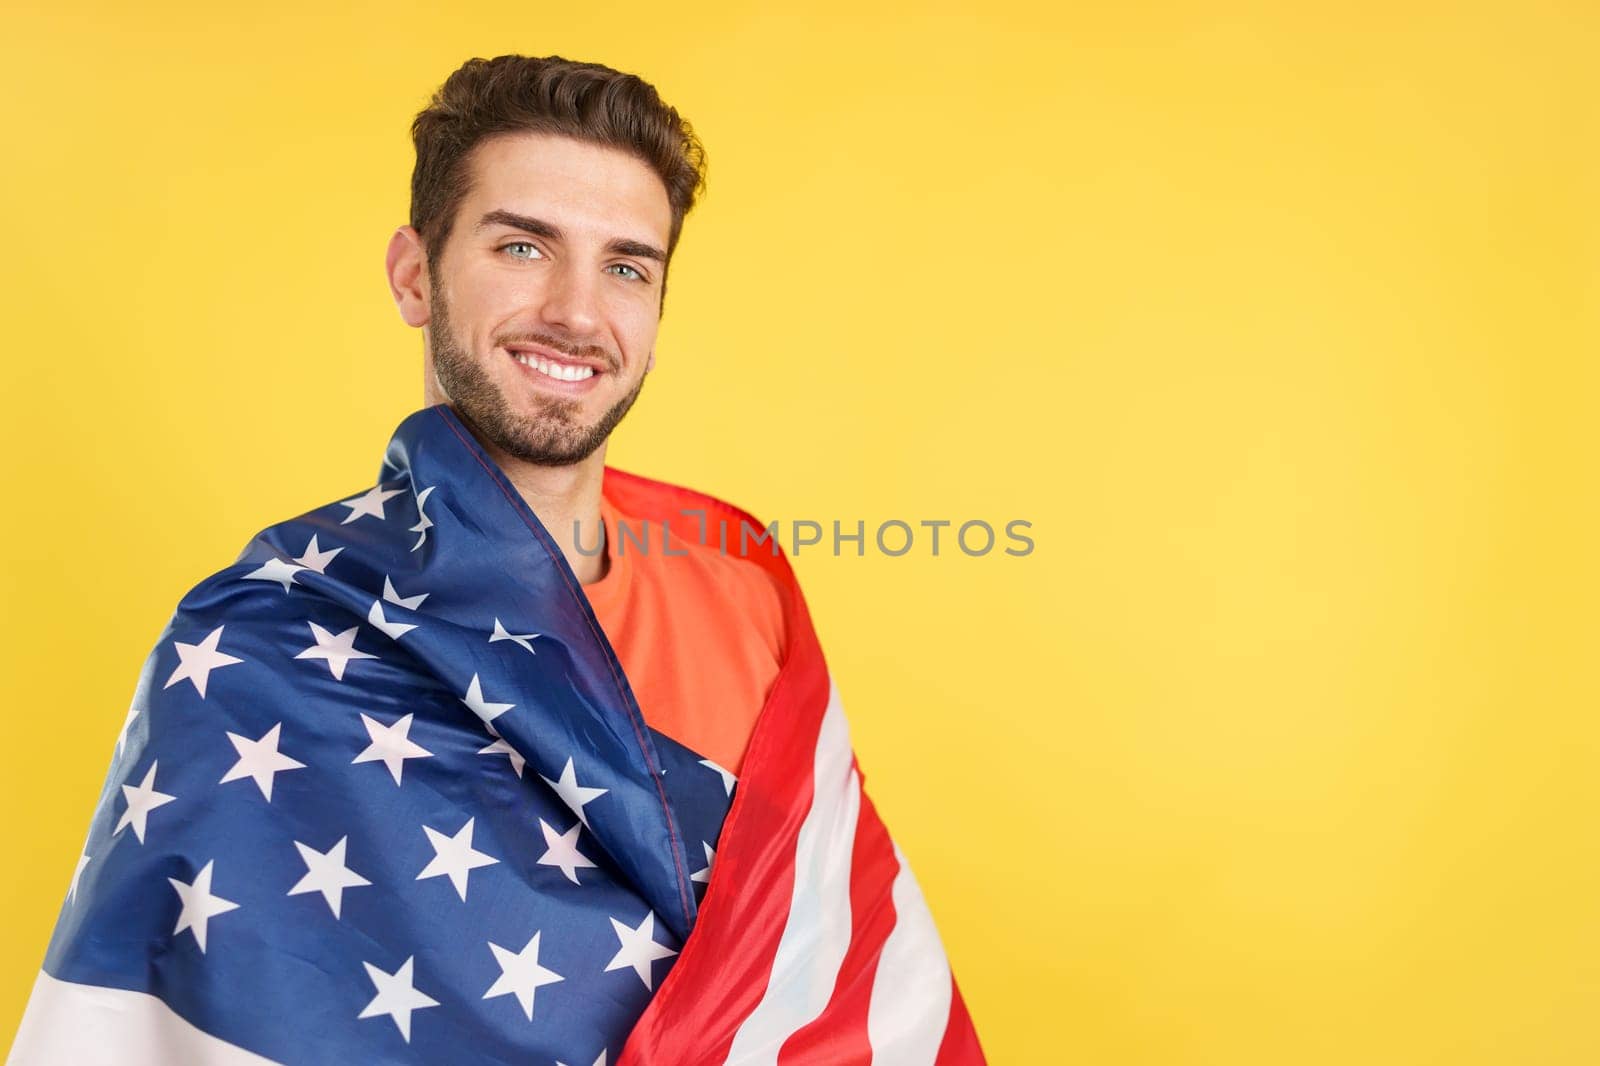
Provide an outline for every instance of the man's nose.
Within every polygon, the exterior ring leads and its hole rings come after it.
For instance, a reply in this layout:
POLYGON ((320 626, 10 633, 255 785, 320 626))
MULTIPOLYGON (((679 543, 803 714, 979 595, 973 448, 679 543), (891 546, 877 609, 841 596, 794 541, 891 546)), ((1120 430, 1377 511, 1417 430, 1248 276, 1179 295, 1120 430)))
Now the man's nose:
POLYGON ((550 273, 540 315, 547 324, 560 327, 577 336, 589 336, 598 330, 601 319, 599 278, 595 272, 570 262, 561 262, 550 273))

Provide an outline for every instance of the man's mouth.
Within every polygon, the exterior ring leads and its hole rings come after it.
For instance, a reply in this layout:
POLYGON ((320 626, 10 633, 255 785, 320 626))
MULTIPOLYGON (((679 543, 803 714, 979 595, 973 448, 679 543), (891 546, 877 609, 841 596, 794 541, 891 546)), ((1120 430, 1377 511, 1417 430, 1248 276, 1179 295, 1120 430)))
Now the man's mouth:
POLYGON ((537 351, 523 350, 506 349, 513 359, 530 370, 553 382, 572 384, 586 382, 604 370, 600 367, 587 361, 558 359, 537 351))
POLYGON ((512 356, 524 365, 532 368, 545 375, 559 380, 572 381, 585 379, 595 374, 592 367, 557 363, 551 360, 534 357, 514 352, 512 356))

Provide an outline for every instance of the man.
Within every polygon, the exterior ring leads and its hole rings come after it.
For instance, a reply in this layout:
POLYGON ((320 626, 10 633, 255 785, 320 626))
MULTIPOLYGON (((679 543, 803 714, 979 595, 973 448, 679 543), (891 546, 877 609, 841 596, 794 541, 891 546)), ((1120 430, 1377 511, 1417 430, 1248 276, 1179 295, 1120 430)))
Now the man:
POLYGON ((424 331, 425 408, 404 419, 389 443, 376 486, 260 532, 235 562, 189 591, 148 659, 11 1060, 18 1063, 437 1062, 441 1063, 982 1062, 982 1054, 916 882, 863 792, 841 707, 792 570, 753 517, 717 498, 606 467, 604 446, 649 374, 671 256, 703 179, 703 154, 690 128, 643 80, 593 64, 505 55, 464 64, 416 119, 411 221, 389 243, 387 273, 402 318, 424 331))

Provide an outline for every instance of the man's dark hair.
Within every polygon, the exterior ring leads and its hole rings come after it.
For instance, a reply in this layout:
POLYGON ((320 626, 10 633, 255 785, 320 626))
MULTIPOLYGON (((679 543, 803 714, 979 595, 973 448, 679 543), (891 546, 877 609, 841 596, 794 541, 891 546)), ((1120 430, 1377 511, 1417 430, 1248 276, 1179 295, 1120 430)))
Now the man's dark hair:
MULTIPOLYGON (((411 125, 416 158, 411 185, 410 223, 424 239, 430 271, 435 271, 460 204, 470 189, 470 152, 486 138, 505 133, 528 132, 557 134, 628 152, 650 166, 665 184, 671 210, 668 263, 680 236, 683 220, 705 187, 705 153, 689 122, 662 101, 655 88, 639 77, 600 64, 572 61, 559 56, 502 55, 492 59, 472 58, 449 76, 411 125)), ((664 264, 662 298, 666 282, 664 264)))

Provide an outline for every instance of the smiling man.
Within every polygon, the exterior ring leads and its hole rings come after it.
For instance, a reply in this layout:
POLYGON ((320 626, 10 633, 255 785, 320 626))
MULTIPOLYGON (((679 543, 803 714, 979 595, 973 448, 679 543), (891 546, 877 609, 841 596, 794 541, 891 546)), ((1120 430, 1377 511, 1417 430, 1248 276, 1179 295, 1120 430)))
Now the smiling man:
POLYGON ((672 255, 703 181, 703 153, 689 125, 638 77, 557 57, 506 56, 464 64, 415 120, 411 220, 391 238, 385 266, 401 317, 424 332, 424 400, 388 441, 376 484, 258 533, 236 560, 189 591, 147 659, 11 1062, 148 1064, 178 1062, 982 1063, 982 1053, 918 884, 864 792, 842 707, 791 567, 772 541, 706 536, 708 528, 762 531, 755 517, 715 497, 606 466, 606 444, 650 374, 672 255))

